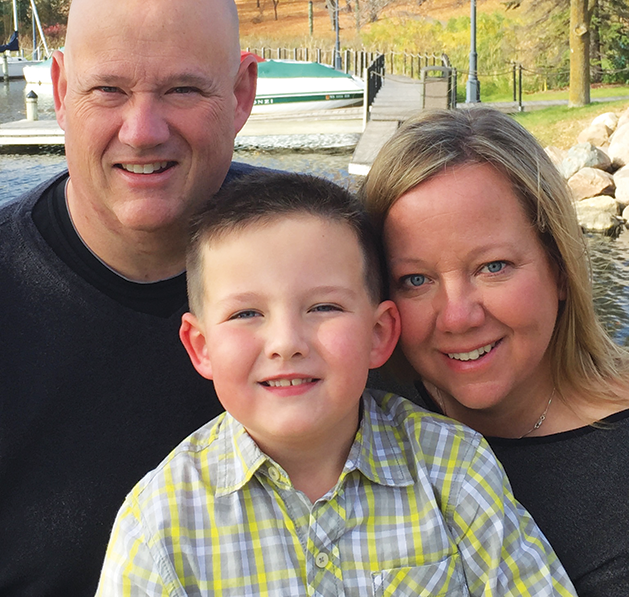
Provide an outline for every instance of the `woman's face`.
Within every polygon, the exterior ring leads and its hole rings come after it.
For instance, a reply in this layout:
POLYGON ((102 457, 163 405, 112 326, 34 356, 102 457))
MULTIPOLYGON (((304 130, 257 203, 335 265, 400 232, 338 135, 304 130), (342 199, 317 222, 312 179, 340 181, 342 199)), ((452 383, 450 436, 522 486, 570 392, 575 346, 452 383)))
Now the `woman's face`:
POLYGON ((447 171, 419 185, 399 198, 388 214, 384 229, 385 246, 390 267, 392 296, 400 311, 402 325, 401 348, 414 369, 427 381, 443 391, 441 398, 449 404, 448 413, 456 417, 457 408, 516 415, 525 407, 529 409, 547 401, 552 389, 547 350, 557 317, 559 300, 563 298, 555 270, 551 265, 534 229, 527 219, 508 179, 490 165, 468 164, 447 171))

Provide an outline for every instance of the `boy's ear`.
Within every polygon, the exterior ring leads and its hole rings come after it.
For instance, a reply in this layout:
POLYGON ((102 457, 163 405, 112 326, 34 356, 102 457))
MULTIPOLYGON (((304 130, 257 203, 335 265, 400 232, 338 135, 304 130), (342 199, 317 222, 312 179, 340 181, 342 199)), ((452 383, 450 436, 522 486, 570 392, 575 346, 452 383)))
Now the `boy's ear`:
POLYGON ((375 316, 375 322, 373 332, 372 350, 370 356, 370 368, 376 368, 381 366, 388 360, 397 344, 400 334, 401 327, 399 313, 397 308, 393 301, 388 300, 381 303, 378 307, 375 316))
POLYGON ((180 338, 188 354, 195 369, 206 379, 213 379, 211 362, 208 353, 206 339, 199 321, 192 313, 187 312, 183 315, 179 333, 180 338))

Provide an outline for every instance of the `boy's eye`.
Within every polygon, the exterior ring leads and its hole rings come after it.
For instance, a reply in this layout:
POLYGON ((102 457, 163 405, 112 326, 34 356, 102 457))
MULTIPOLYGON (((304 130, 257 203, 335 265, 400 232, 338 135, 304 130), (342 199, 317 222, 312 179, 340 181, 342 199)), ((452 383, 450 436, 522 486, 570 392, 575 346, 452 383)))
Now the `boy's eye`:
POLYGON ((507 263, 503 261, 494 261, 487 264, 483 267, 481 271, 485 271, 492 274, 497 273, 503 270, 507 263))
POLYGON ((311 311, 316 312, 325 312, 340 311, 342 310, 339 306, 331 304, 320 304, 322 305, 317 305, 312 308, 311 311))
POLYGON ((402 286, 407 286, 418 287, 423 285, 426 281, 426 277, 421 274, 413 274, 405 276, 401 279, 402 286))
POLYGON ((252 310, 244 310, 236 313, 229 318, 230 320, 241 319, 246 319, 253 318, 261 315, 260 314, 260 313, 256 311, 252 310))

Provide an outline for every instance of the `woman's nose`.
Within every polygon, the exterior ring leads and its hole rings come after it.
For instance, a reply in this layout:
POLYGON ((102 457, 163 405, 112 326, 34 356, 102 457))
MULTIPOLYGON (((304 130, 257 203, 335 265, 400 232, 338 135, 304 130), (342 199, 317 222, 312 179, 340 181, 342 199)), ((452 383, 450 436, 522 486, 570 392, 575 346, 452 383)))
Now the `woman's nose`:
POLYGON ((446 333, 463 333, 482 324, 485 320, 485 309, 480 291, 471 284, 456 282, 454 283, 443 283, 436 296, 433 303, 437 312, 437 330, 446 333))

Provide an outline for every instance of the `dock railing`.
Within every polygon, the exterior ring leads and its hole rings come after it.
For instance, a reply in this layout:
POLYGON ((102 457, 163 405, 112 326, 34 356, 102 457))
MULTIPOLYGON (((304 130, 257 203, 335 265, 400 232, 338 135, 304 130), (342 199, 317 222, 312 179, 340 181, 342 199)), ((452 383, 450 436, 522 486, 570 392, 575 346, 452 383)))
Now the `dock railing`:
POLYGON ((378 92, 382 86, 386 71, 385 58, 384 54, 380 54, 368 67, 365 68, 363 77, 364 81, 363 119, 363 129, 365 128, 369 117, 369 110, 378 92))

